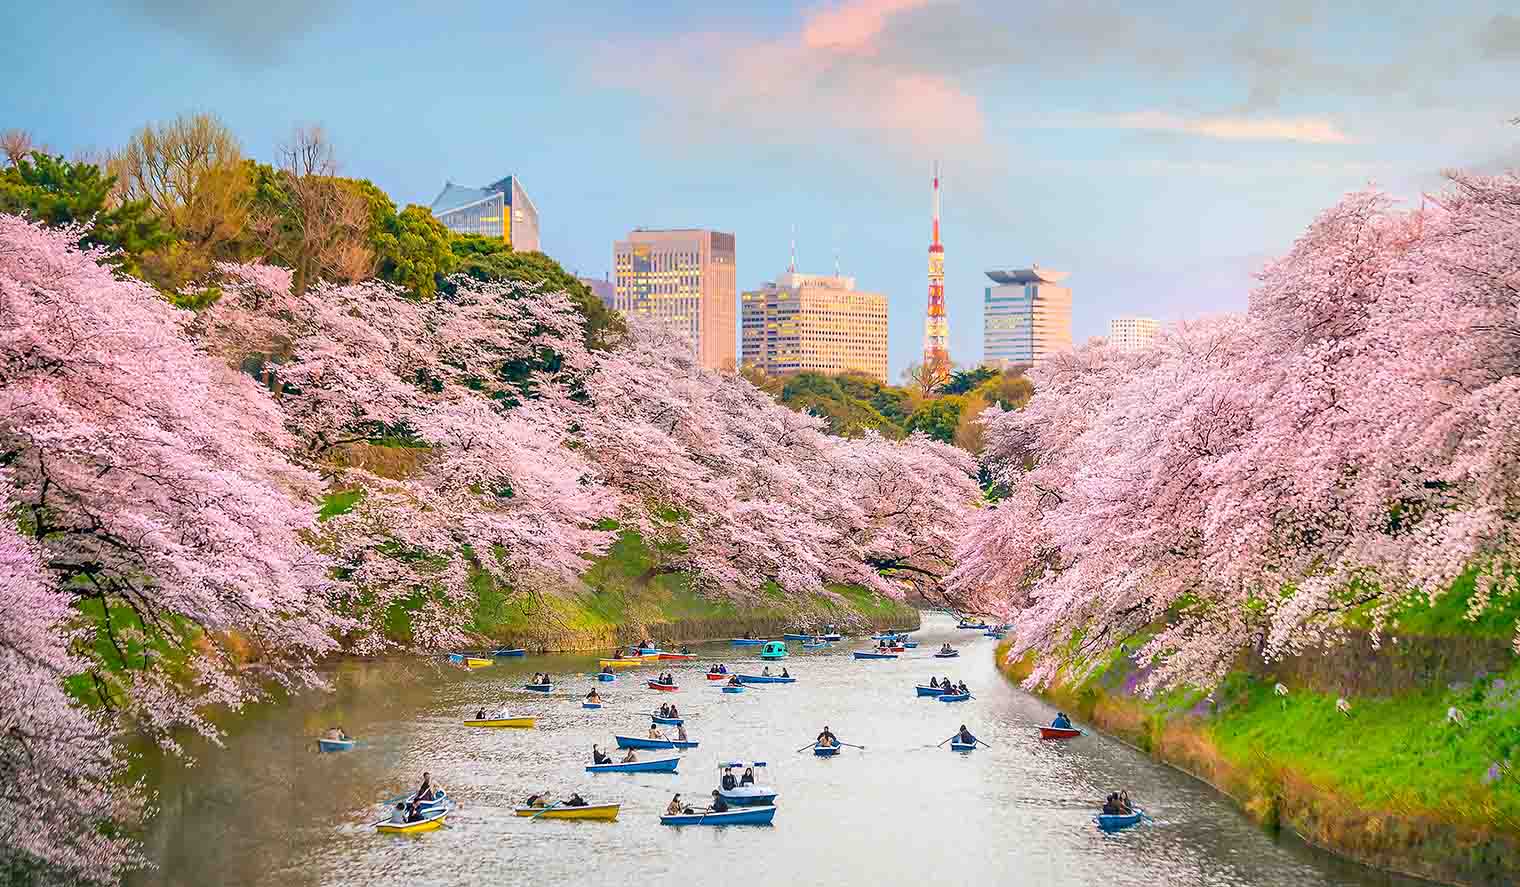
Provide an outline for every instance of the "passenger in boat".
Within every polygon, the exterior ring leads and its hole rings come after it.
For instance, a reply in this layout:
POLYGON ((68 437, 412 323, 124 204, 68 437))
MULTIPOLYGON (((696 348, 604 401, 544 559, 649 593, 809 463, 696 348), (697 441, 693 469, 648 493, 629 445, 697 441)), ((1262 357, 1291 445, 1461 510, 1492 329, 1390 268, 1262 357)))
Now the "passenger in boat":
POLYGON ((762 671, 762 676, 768 677, 772 675, 768 666, 765 666, 762 671))
POLYGON ((577 793, 572 793, 572 794, 569 800, 565 802, 565 806, 574 807, 583 807, 588 806, 587 802, 577 793))
POLYGON ((964 744, 975 744, 977 740, 969 731, 964 723, 960 728, 956 738, 959 743, 964 744))
POLYGON ((969 694, 970 691, 964 681, 961 681, 957 687, 958 693, 963 694, 969 694))
POLYGON ((600 751, 599 747, 593 744, 593 764, 599 765, 612 763, 610 756, 600 751))
POLYGON ((691 651, 689 645, 682 644, 679 652, 683 655, 691 655, 691 651))
POLYGON ((736 788, 737 782, 731 768, 724 767, 721 783, 723 790, 732 790, 736 788))
POLYGON ((1056 729, 1072 729, 1071 722, 1064 712, 1059 712, 1053 721, 1051 726, 1056 729))
POLYGON ((476 719, 479 720, 486 720, 486 712, 484 708, 482 708, 477 710, 476 719))
POLYGON ((421 821, 424 817, 422 811, 423 805, 421 802, 413 800, 407 811, 406 818, 407 823, 421 821))
POLYGON ((678 737, 678 741, 683 742, 688 741, 687 734, 684 727, 684 724, 677 725, 678 737))
POLYGON ((1135 811, 1128 795, 1127 790, 1121 790, 1118 795, 1117 801, 1121 814, 1126 815, 1132 814, 1135 811))
POLYGON ((821 747, 831 747, 838 744, 837 737, 832 733, 830 728, 826 725, 822 732, 818 736, 814 743, 821 747))
POLYGON ((550 797, 548 792, 531 794, 526 802, 525 806, 536 808, 544 808, 550 806, 550 797))
POLYGON ((931 688, 939 688, 940 684, 937 678, 931 677, 931 681, 928 686, 931 688))
POLYGON ((635 749, 630 748, 620 763, 634 763, 638 761, 635 749))
POLYGON ((1102 809, 1103 815, 1120 815, 1121 811, 1117 793, 1111 793, 1106 800, 1102 809))
POLYGON ((673 718, 678 718, 680 717, 678 709, 676 705, 672 703, 669 706, 669 712, 668 717, 673 718))
POLYGON ((405 824, 408 816, 407 805, 402 802, 397 802, 391 813, 389 821, 394 825, 398 825, 405 824))
POLYGON ((752 767, 747 767, 744 772, 740 780, 740 785, 752 785, 756 782, 754 771, 752 767))
POLYGON ((788 671, 784 666, 781 676, 783 678, 791 678, 788 671))
POLYGON ((649 730, 649 734, 648 738, 652 740, 658 740, 663 738, 656 723, 652 722, 649 730))
POLYGON ((709 812, 718 813, 723 813, 728 811, 728 805, 721 795, 718 790, 713 790, 712 793, 713 802, 709 809, 709 812))
POLYGON ((942 678, 941 687, 948 691, 954 688, 954 683, 947 677, 942 678))
POLYGON ((614 672, 612 666, 608 665, 604 665, 601 670, 601 674, 613 674, 614 672))
POLYGON ((676 793, 667 806, 666 815, 671 816, 681 815, 683 811, 680 794, 676 793))

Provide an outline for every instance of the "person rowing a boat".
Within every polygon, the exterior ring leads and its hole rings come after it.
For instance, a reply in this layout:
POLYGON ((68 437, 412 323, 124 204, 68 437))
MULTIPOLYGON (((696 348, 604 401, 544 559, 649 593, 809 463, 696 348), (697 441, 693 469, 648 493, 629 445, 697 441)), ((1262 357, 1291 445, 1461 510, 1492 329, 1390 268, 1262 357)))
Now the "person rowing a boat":
POLYGON ((610 756, 600 751, 598 746, 594 743, 593 748, 593 765, 600 765, 613 763, 610 756))
POLYGON ((414 794, 411 800, 414 802, 435 800, 436 795, 436 791, 430 780, 430 773, 426 771, 423 774, 422 781, 418 789, 414 794))
POLYGON ((941 687, 937 678, 931 676, 931 681, 928 687, 935 689, 941 687))
POLYGON ((659 730, 657 723, 652 721, 649 730, 649 734, 648 739, 655 740, 664 739, 659 730))
POLYGON ((1064 712, 1058 712, 1058 714, 1052 722, 1051 728, 1067 730, 1073 729, 1071 722, 1064 712))
POLYGON ((838 744, 837 737, 832 733, 830 728, 826 725, 815 741, 815 744, 820 747, 832 747, 838 744))
POLYGON ((737 675, 731 677, 727 683, 728 686, 735 687, 741 686, 742 684, 737 675))
POLYGON ((715 813, 723 813, 728 811, 728 805, 718 790, 712 790, 712 796, 713 800, 712 805, 708 808, 708 812, 715 813))
POLYGON ((626 755, 621 761, 621 763, 636 763, 638 760, 635 749, 629 748, 626 755))
POLYGON ((614 668, 610 665, 603 665, 600 672, 602 674, 614 674, 614 668))
POLYGON ((533 808, 545 808, 551 806, 550 796, 548 791, 540 793, 536 793, 528 797, 525 806, 533 808))
POLYGON ((969 745, 974 745, 977 741, 975 737, 969 731, 966 725, 962 724, 956 737, 956 741, 960 744, 969 745))
POLYGON ((969 689, 963 680, 959 684, 957 689, 959 694, 969 694, 969 689))
POLYGON ((586 700, 590 702, 598 703, 602 700, 594 686, 586 695, 586 700))

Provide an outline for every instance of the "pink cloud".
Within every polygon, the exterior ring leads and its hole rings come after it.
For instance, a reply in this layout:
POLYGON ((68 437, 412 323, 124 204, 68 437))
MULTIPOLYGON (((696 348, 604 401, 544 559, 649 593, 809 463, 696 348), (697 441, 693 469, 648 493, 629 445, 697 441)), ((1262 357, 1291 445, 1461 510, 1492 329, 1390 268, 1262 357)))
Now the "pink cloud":
POLYGON ((1320 144, 1343 144, 1353 141, 1331 120, 1324 117, 1276 117, 1217 115, 1187 117, 1156 110, 1147 110, 1100 117, 1100 124, 1118 128, 1178 132, 1222 140, 1251 141, 1285 141, 1320 144))
POLYGON ((815 12, 809 16, 802 32, 803 45, 812 49, 874 50, 873 43, 885 27, 889 18, 895 14, 927 6, 933 0, 852 0, 837 7, 815 12))

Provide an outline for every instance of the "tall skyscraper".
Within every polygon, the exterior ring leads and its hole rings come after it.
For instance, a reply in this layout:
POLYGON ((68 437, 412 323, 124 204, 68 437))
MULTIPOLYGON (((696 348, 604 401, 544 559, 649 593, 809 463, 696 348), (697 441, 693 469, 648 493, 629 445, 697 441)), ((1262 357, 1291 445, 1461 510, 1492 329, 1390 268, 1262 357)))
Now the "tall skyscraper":
POLYGON ((1154 340, 1159 330, 1158 320, 1146 317, 1122 317, 1110 319, 1109 323, 1108 344, 1124 351, 1135 351, 1148 347, 1154 340))
POLYGON ((984 362, 996 366, 1034 365, 1054 352, 1072 349, 1071 315, 1072 297, 1070 288, 1060 285, 1070 274, 1041 268, 1037 265, 1027 269, 985 272, 996 285, 985 288, 984 305, 984 362))
POLYGON ((614 308, 632 318, 651 318, 689 340, 701 365, 711 369, 733 369, 736 361, 736 302, 735 239, 732 234, 702 229, 635 230, 625 239, 614 243, 614 308))
POLYGON ((479 235, 503 241, 515 251, 540 251, 539 218, 536 208, 516 177, 508 176, 483 188, 470 188, 448 183, 431 205, 430 211, 446 227, 454 233, 479 235))
POLYGON ((807 371, 828 373, 857 372, 887 382, 888 309, 886 295, 855 290, 853 277, 804 274, 789 271, 760 289, 742 295, 742 362, 774 376, 807 371))
POLYGON ((944 291, 944 250, 940 240, 940 213, 939 168, 936 161, 932 181, 932 238, 928 253, 928 300, 925 327, 924 352, 924 367, 929 378, 942 378, 949 372, 950 362, 948 350, 948 321, 946 315, 944 291))

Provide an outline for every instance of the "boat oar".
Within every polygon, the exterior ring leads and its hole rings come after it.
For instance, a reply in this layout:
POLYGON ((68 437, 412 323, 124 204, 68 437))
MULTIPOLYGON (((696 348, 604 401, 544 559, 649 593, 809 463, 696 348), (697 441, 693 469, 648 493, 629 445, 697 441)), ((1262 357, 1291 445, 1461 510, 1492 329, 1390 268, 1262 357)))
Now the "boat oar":
POLYGON ((947 743, 956 738, 960 734, 956 734, 942 742, 935 747, 943 747, 947 743))
POLYGON ((975 741, 978 743, 989 748, 993 747, 991 744, 981 740, 979 738, 975 741))
POLYGON ((841 741, 837 744, 844 746, 854 747, 865 751, 865 746, 850 743, 846 743, 841 741))
POLYGON ((811 742, 806 745, 796 750, 796 752, 800 752, 807 749, 815 746, 817 742, 811 742))
POLYGON ((530 821, 536 820, 540 816, 552 809, 560 805, 560 802, 555 802, 537 813, 530 817, 530 821))

